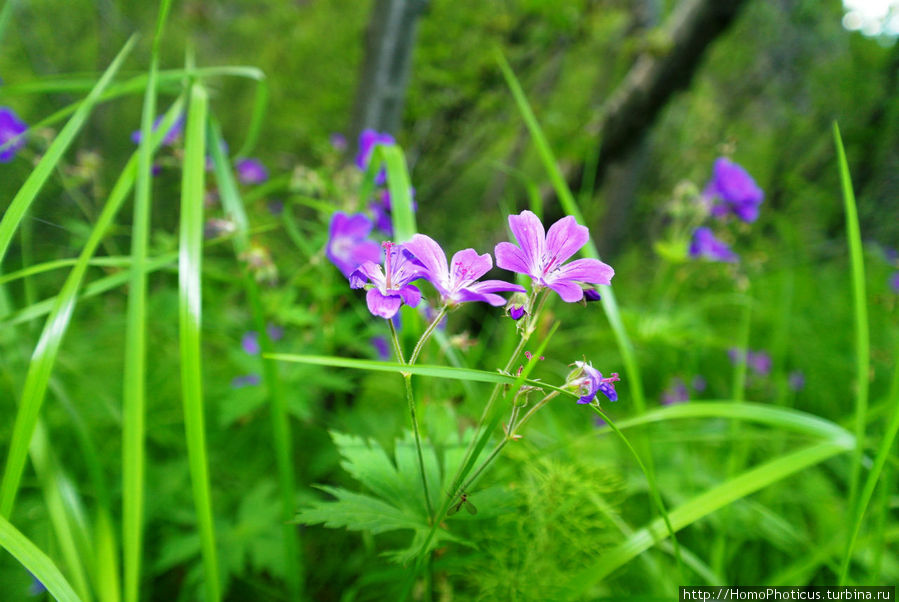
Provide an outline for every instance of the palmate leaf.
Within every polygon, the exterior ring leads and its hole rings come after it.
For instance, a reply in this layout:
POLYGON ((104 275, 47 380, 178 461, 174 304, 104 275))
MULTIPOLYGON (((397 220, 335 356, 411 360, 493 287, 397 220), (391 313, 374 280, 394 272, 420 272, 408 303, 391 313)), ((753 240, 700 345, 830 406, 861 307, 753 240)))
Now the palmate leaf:
MULTIPOLYGON (((411 442, 407 439, 397 441, 394 461, 386 451, 375 441, 331 431, 331 435, 343 460, 340 465, 371 493, 357 493, 344 488, 318 485, 319 489, 331 495, 335 499, 319 501, 297 513, 295 522, 306 524, 321 524, 330 528, 344 528, 354 531, 367 531, 373 534, 402 530, 413 530, 413 537, 408 548, 384 554, 395 562, 406 563, 419 552, 431 529, 421 494, 421 481, 411 442)), ((441 472, 434 448, 427 445, 424 449, 426 472, 433 496, 440 495, 441 472)), ((468 545, 466 541, 439 528, 428 546, 432 549, 444 541, 452 541, 468 545)))

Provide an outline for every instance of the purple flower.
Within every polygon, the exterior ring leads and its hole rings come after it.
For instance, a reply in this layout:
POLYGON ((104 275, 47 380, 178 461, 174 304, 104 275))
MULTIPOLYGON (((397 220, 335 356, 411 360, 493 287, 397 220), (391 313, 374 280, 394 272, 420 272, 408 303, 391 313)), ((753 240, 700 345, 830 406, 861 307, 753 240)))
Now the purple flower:
POLYGON ((372 314, 388 319, 392 318, 404 303, 412 307, 417 306, 421 299, 421 294, 418 288, 409 283, 423 276, 423 268, 409 256, 402 246, 386 241, 383 245, 385 252, 384 269, 372 261, 367 261, 358 267, 349 277, 351 289, 368 288, 366 298, 368 307, 372 314), (371 283, 366 287, 366 281, 371 283))
POLYGON ((764 193, 757 185, 751 176, 739 165, 721 156, 714 162, 713 175, 703 192, 703 197, 715 204, 711 205, 711 214, 716 217, 723 217, 731 212, 744 222, 752 222, 757 219, 760 205, 764 198, 764 193))
POLYGON ((670 383, 668 388, 663 392, 661 402, 662 405, 672 405, 682 403, 689 401, 689 394, 685 383, 679 378, 674 378, 670 383))
POLYGON ((705 378, 700 375, 696 375, 692 380, 691 385, 693 389, 697 392, 704 392, 707 386, 707 382, 705 378))
POLYGON ((889 286, 893 292, 899 294, 899 271, 892 273, 889 279, 889 286))
POLYGON ((760 376, 766 376, 770 373, 772 365, 772 360, 769 354, 762 351, 750 351, 747 355, 747 364, 754 372, 760 376))
POLYGON ((11 161, 15 155, 17 151, 23 147, 25 143, 25 139, 22 135, 28 128, 27 124, 21 120, 11 108, 7 107, 0 107, 0 163, 6 163, 11 161))
POLYGON ((567 384, 576 387, 581 396, 578 400, 577 404, 588 404, 593 402, 598 391, 602 393, 611 401, 617 401, 618 397, 612 383, 620 381, 618 373, 613 373, 610 377, 606 378, 588 362, 575 361, 574 364, 575 368, 567 379, 567 384))
MULTIPOLYGON (((172 145, 181 135, 183 131, 184 121, 184 115, 179 115, 166 134, 162 142, 163 145, 172 145)), ((131 133, 131 139, 134 144, 140 144, 142 137, 141 130, 139 129, 131 133)), ((164 116, 159 116, 153 121, 152 130, 154 132, 159 128, 164 116)))
POLYGON ((249 386, 258 386, 261 382, 260 375, 253 373, 246 375, 238 376, 233 379, 231 383, 232 388, 241 388, 249 386))
POLYGON ((239 180, 244 184, 258 184, 266 181, 269 176, 267 168, 258 159, 252 158, 245 158, 237 160, 235 164, 239 180))
POLYGON ((804 388, 805 384, 805 377, 803 372, 799 370, 795 370, 788 375, 788 382, 789 388, 793 391, 799 391, 804 388))
POLYGON ((592 288, 588 288, 584 290, 584 300, 587 302, 595 302, 601 300, 601 295, 596 289, 592 288))
POLYGON ((513 320, 518 321, 527 313, 523 305, 514 305, 509 308, 509 315, 513 320))
POLYGON ((733 252, 727 244, 717 239, 709 228, 705 227, 699 227, 694 232, 692 240, 689 249, 689 255, 693 258, 698 258, 702 257, 713 261, 730 262, 735 262, 739 259, 738 255, 733 252))
POLYGON ((260 351, 260 346, 258 340, 258 334, 254 331, 249 331, 242 336, 241 343, 242 348, 248 355, 257 355, 260 351))
POLYGON ((445 253, 435 241, 426 235, 416 234, 404 246, 424 268, 423 277, 430 281, 440 294, 444 304, 450 306, 469 301, 483 301, 495 306, 505 305, 505 299, 494 293, 505 291, 526 291, 521 286, 497 280, 475 282, 493 267, 492 260, 489 254, 478 255, 476 251, 470 248, 455 253, 451 261, 452 269, 448 266, 445 253))
POLYGON ((391 359, 391 355, 390 346, 387 339, 382 336, 375 336, 370 339, 370 342, 374 348, 377 357, 381 360, 386 361, 391 359))
MULTIPOLYGON (((374 147, 379 144, 388 145, 395 144, 395 139, 390 135, 386 133, 380 133, 370 129, 365 129, 360 133, 359 140, 359 151, 355 158, 355 164, 360 170, 365 171, 369 164, 374 147)), ((383 184, 386 180, 386 173, 382 168, 378 173, 375 181, 377 185, 383 184)))
POLYGON ((339 133, 332 133, 329 138, 329 141, 332 147, 337 151, 344 151, 347 147, 347 139, 343 134, 339 133))
POLYGON ((524 211, 517 215, 509 215, 508 222, 519 246, 504 241, 496 245, 495 252, 498 267, 530 276, 536 287, 548 287, 556 291, 565 302, 578 302, 585 296, 581 283, 602 284, 609 285, 614 271, 610 266, 596 259, 588 258, 580 259, 561 265, 587 243, 589 236, 588 228, 577 224, 574 217, 567 216, 553 224, 547 233, 538 217, 530 211, 524 211))
POLYGON ((266 331, 270 340, 277 341, 283 338, 284 334, 284 330, 282 327, 272 324, 267 324, 266 331))
POLYGON ((379 244, 367 238, 372 228, 371 220, 362 213, 349 216, 343 212, 338 212, 333 215, 330 225, 328 244, 326 250, 326 256, 348 279, 356 268, 366 262, 379 262, 381 255, 379 244))

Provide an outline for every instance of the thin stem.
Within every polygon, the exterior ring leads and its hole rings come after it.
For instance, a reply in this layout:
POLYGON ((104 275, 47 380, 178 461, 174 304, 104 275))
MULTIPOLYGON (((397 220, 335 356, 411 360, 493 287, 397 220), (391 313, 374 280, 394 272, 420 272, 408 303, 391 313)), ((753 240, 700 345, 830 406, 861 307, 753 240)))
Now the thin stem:
POLYGON ((536 412, 552 399, 559 395, 559 391, 553 391, 553 392, 544 397, 541 401, 534 405, 521 419, 518 423, 514 425, 514 428, 510 428, 510 436, 514 435, 517 431, 519 427, 523 426, 536 412))
MULTIPOLYGON (((433 520, 434 514, 431 504, 429 491, 424 464, 420 433, 411 381, 411 374, 407 372, 402 373, 405 385, 406 396, 412 423, 420 474, 422 481, 425 504, 429 519, 433 520)), ((399 362, 405 364, 397 332, 392 320, 388 320, 388 322, 397 358, 399 362)))
POLYGON ((415 346, 413 353, 409 361, 409 365, 415 364, 422 351, 425 344, 448 312, 448 307, 444 306, 433 321, 428 326, 415 346))

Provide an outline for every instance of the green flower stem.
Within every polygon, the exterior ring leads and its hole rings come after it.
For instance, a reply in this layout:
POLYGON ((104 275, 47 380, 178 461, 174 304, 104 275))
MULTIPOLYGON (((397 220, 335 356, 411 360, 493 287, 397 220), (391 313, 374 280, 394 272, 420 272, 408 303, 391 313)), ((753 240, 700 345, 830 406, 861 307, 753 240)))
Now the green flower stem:
POLYGON ((424 346, 439 324, 448 313, 448 307, 444 306, 433 321, 428 326, 422 335, 415 347, 412 355, 409 361, 410 366, 411 365, 415 364, 422 351, 424 346))
MULTIPOLYGON (((424 466, 422 446, 411 381, 411 373, 407 372, 402 373, 404 381, 407 400, 412 423, 415 442, 420 473, 422 481, 425 503, 429 519, 433 519, 434 515, 431 504, 429 490, 424 466)), ((398 362, 405 364, 401 346, 399 340, 398 334, 392 320, 387 320, 390 330, 392 339, 398 362)))
POLYGON ((512 427, 510 425, 510 437, 514 436, 519 428, 523 426, 534 414, 551 400, 559 395, 559 391, 554 391, 546 396, 526 413, 517 424, 512 427))

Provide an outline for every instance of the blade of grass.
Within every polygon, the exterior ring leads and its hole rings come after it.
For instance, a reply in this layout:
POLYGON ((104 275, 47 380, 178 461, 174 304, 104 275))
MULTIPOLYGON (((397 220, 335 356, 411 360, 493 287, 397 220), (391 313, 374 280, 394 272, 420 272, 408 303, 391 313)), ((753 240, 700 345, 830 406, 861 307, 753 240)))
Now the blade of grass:
POLYGON ((162 0, 153 41, 141 120, 141 140, 139 144, 131 245, 131 262, 124 348, 123 391, 122 475, 122 533, 124 580, 123 596, 126 601, 139 600, 145 493, 146 329, 147 262, 151 211, 152 162, 154 151, 151 141, 156 110, 160 44, 164 27, 172 0, 162 0))
POLYGON ((182 182, 179 257, 179 321, 182 389, 185 429, 192 489, 199 528, 205 577, 206 599, 214 602, 220 599, 218 569, 205 437, 201 350, 202 294, 201 286, 204 184, 205 176, 205 137, 208 102, 208 96, 201 84, 194 82, 191 86, 185 141, 182 182))
MULTIPOLYGON (((296 472, 293 460, 293 446, 287 404, 276 361, 264 356, 272 351, 272 342, 269 335, 258 284, 250 270, 243 269, 244 286, 250 305, 263 356, 263 380, 270 399, 272 426, 281 497, 282 527, 287 563, 292 569, 287 572, 290 600, 299 600, 302 592, 303 571, 297 538, 298 532, 293 523, 296 505, 294 476, 296 472)), ((233 238, 235 255, 239 260, 249 250, 248 221, 232 170, 223 151, 223 140, 217 123, 211 121, 208 129, 215 172, 220 196, 224 210, 235 225, 235 234, 233 238)))
MULTIPOLYGON (((847 161, 838 125, 833 122, 833 133, 846 216, 846 228, 850 259, 854 314, 856 373, 855 416, 855 436, 859 443, 853 453, 850 474, 850 483, 849 506, 853 509, 856 520, 861 521, 858 493, 865 436, 865 429, 868 399, 869 353, 870 355, 863 252, 860 230, 855 199, 847 161)), ((848 573, 849 557, 859 523, 849 524, 846 550, 838 581, 841 586, 845 584, 848 573)))
POLYGON ((0 223, 0 262, 5 256, 10 242, 24 215, 35 199, 55 167, 86 121, 103 91, 110 82, 135 44, 136 39, 133 35, 120 51, 86 98, 80 105, 66 125, 61 130, 8 206, 0 223))
POLYGON ((49 557, 45 554, 7 520, 0 515, 0 545, 21 563, 31 574, 35 576, 53 597, 59 602, 80 602, 81 598, 77 595, 72 587, 49 557))
MULTIPOLYGON (((729 504, 794 474, 849 450, 846 446, 828 441, 814 444, 746 471, 704 492, 671 510, 668 514, 674 531, 679 531, 729 504)), ((659 542, 666 538, 668 530, 662 519, 658 518, 636 532, 619 545, 605 552, 577 575, 576 581, 580 581, 582 594, 616 570, 659 542)))
MULTIPOLYGON (((136 172, 136 155, 133 155, 114 186, 104 207, 75 265, 66 280, 59 294, 54 298, 44 327, 29 364, 20 404, 15 421, 6 464, 0 488, 0 516, 10 516, 14 505, 26 459, 27 449, 38 418, 52 370, 61 344, 77 302, 79 289, 90 260, 106 233, 134 183, 136 172)), ((180 103, 176 103, 167 114, 153 141, 158 145, 176 117, 180 103)))

